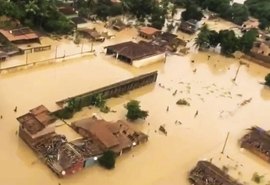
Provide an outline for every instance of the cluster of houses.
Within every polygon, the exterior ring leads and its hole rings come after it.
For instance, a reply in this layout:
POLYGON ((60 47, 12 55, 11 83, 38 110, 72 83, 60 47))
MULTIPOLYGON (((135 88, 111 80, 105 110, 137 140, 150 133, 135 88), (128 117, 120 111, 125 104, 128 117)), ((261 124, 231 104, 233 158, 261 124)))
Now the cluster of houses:
POLYGON ((20 27, 22 28, 10 29, 11 30, 0 29, 0 57, 1 61, 7 60, 5 59, 9 56, 11 56, 17 54, 21 54, 25 52, 25 51, 29 51, 31 52, 36 48, 36 52, 38 50, 37 47, 30 47, 33 45, 40 46, 40 42, 39 35, 31 29, 27 27, 20 27))
POLYGON ((17 118, 20 124, 19 129, 19 135, 23 140, 38 156, 50 169, 60 177, 71 175, 85 168, 96 164, 98 158, 102 156, 104 152, 110 150, 119 155, 130 150, 134 147, 148 140, 148 136, 141 132, 134 130, 130 124, 125 121, 120 120, 114 123, 103 120, 100 120, 95 117, 91 117, 71 123, 71 131, 75 131, 81 135, 81 138, 72 141, 68 141, 65 135, 58 134, 55 130, 57 122, 57 119, 45 106, 41 105, 29 111, 28 113, 17 118))
POLYGON ((186 42, 183 40, 177 37, 177 35, 167 32, 163 32, 159 30, 152 27, 142 27, 138 30, 138 34, 143 40, 136 42, 130 41, 119 43, 114 45, 106 46, 105 49, 105 53, 108 55, 112 55, 116 58, 127 63, 132 65, 136 67, 140 67, 148 64, 160 61, 165 61, 166 57, 166 52, 176 52, 179 46, 186 46, 186 42))

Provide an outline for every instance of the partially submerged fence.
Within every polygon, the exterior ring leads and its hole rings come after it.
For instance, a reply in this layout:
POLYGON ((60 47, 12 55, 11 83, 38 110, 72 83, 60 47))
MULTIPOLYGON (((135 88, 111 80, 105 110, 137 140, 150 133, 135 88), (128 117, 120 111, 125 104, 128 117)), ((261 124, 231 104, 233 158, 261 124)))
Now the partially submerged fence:
POLYGON ((92 105, 93 99, 99 96, 105 99, 118 96, 127 92, 152 83, 156 81, 158 74, 157 70, 153 72, 149 73, 148 73, 122 81, 103 87, 89 92, 72 97, 56 102, 61 108, 61 109, 56 111, 55 114, 57 115, 62 114, 62 113, 65 109, 65 105, 70 104, 72 104, 73 108, 73 110, 77 111, 84 107, 91 105, 92 105))

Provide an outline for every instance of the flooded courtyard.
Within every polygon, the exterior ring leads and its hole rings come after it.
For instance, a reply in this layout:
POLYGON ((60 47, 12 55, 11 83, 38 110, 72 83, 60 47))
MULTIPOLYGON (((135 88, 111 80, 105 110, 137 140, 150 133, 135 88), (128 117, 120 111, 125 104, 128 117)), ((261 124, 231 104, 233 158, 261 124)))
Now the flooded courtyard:
MULTIPOLYGON (((51 185, 85 185, 91 183, 97 185, 109 184, 114 185, 138 185, 165 185, 169 184, 178 185, 188 185, 187 177, 188 173, 196 164, 198 160, 207 159, 220 167, 227 166, 231 175, 242 183, 255 184, 251 179, 253 173, 257 172, 265 177, 263 184, 267 184, 270 180, 269 173, 269 164, 246 151, 240 150, 238 141, 250 126, 257 125, 269 131, 270 89, 260 84, 270 70, 242 59, 247 65, 241 65, 236 81, 232 81, 239 66, 239 59, 226 58, 214 53, 195 52, 185 56, 169 55, 165 63, 157 63, 141 68, 135 68, 102 53, 103 47, 110 44, 128 40, 136 40, 136 29, 127 29, 116 34, 116 37, 101 44, 95 42, 96 55, 79 57, 48 65, 44 65, 25 70, 8 72, 0 74, 0 92, 1 100, 0 113, 3 117, 0 121, 0 132, 2 151, 0 155, 2 170, 0 177, 2 184, 13 185, 34 185, 38 184, 51 185), (55 101, 79 94, 157 69, 159 74, 156 83, 133 91, 118 98, 108 100, 108 105, 115 113, 104 114, 95 109, 84 108, 81 112, 77 113, 69 122, 88 117, 95 113, 107 120, 114 120, 125 119, 126 109, 122 106, 131 99, 140 100, 142 108, 149 111, 149 117, 144 121, 135 122, 133 126, 149 135, 149 142, 118 158, 115 169, 110 171, 97 166, 86 169, 75 175, 64 179, 57 178, 37 157, 23 141, 16 134, 19 126, 16 117, 26 113, 30 109, 42 104, 52 110, 56 109, 55 101), (182 106, 175 104, 180 98, 189 101, 190 106, 182 106), (167 136, 157 131, 160 125, 164 126, 168 132, 167 136), (221 153, 228 131, 229 138, 223 155, 221 153), (251 101, 243 106, 245 100, 251 101), (17 112, 13 111, 17 105, 17 112)), ((67 127, 57 128, 58 132, 67 132, 67 127)), ((70 133, 69 137, 76 139, 77 135, 70 133)), ((91 47, 90 43, 86 43, 84 49, 91 47)))

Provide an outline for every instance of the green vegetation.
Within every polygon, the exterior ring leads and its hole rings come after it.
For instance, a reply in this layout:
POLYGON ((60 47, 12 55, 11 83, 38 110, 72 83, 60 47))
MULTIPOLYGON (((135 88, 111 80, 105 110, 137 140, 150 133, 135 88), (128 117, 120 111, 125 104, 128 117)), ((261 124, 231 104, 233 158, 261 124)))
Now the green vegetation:
POLYGON ((268 73, 265 77, 265 85, 266 85, 270 87, 270 73, 268 73))
POLYGON ((156 6, 158 6, 155 0, 122 0, 122 3, 125 10, 130 13, 137 17, 139 19, 143 19, 147 16, 151 15, 151 14, 156 6))
POLYGON ((73 25, 65 16, 58 12, 55 0, 9 0, 11 1, 4 0, 0 0, 0 16, 5 15, 18 20, 22 22, 21 23, 31 27, 35 27, 40 29, 44 29, 45 31, 59 33, 68 33, 72 31, 73 25))
POLYGON ((162 8, 158 6, 156 6, 155 8, 154 6, 153 13, 152 11, 150 22, 151 22, 151 26, 156 28, 158 29, 162 29, 162 28, 164 25, 165 21, 165 17, 166 13, 165 9, 162 8))
POLYGON ((195 45, 200 49, 207 49, 210 47, 216 47, 219 43, 221 47, 221 53, 229 56, 233 54, 234 52, 238 50, 243 52, 248 53, 252 47, 255 41, 258 34, 258 32, 256 29, 252 29, 245 33, 244 33, 242 37, 237 37, 234 32, 235 31, 229 30, 223 30, 219 31, 219 33, 213 30, 210 30, 206 25, 202 27, 200 32, 195 40, 195 45))
POLYGON ((194 19, 200 21, 202 19, 203 15, 202 11, 201 11, 197 5, 193 4, 190 4, 186 6, 186 10, 182 12, 181 17, 182 19, 186 21, 192 19, 194 19))
POLYGON ((252 181, 257 182, 255 183, 260 184, 262 181, 264 177, 264 175, 260 175, 256 172, 255 172, 252 177, 252 181))
MULTIPOLYGON (((174 0, 177 5, 186 7, 188 9, 191 3, 193 7, 199 6, 204 9, 207 9, 214 12, 219 14, 221 17, 225 19, 233 22, 240 25, 241 24, 248 19, 248 17, 250 14, 248 9, 246 5, 235 3, 231 4, 231 0, 174 0)), ((195 13, 196 11, 193 10, 195 13)))
POLYGON ((126 104, 128 105, 125 105, 125 107, 128 111, 126 116, 129 120, 133 121, 140 118, 145 119, 148 115, 148 111, 141 110, 140 107, 140 102, 135 100, 131 100, 131 101, 126 104))
POLYGON ((109 150, 110 151, 106 151, 98 160, 99 164, 103 167, 107 169, 113 169, 115 167, 116 155, 114 152, 109 150))
POLYGON ((259 19, 260 23, 260 28, 263 29, 269 29, 270 25, 270 1, 268 0, 246 0, 245 3, 245 4, 248 8, 251 15, 259 19))
POLYGON ((110 109, 107 105, 106 107, 106 101, 104 97, 100 94, 98 94, 93 96, 92 95, 90 105, 92 105, 96 107, 100 108, 100 111, 106 113, 107 113, 111 110, 110 109))
POLYGON ((92 15, 96 14, 101 20, 107 20, 105 19, 109 16, 115 16, 120 15, 123 13, 123 9, 121 4, 119 3, 112 3, 112 1, 110 0, 97 0, 99 1, 91 0, 82 0, 76 2, 76 7, 78 7, 79 13, 81 16, 88 18, 92 15))

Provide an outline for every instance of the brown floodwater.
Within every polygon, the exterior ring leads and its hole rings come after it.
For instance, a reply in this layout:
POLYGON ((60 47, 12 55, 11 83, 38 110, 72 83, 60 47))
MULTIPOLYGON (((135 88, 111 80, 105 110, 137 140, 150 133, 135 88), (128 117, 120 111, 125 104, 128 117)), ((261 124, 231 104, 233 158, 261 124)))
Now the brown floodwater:
MULTIPOLYGON (((260 84, 270 69, 242 60, 250 66, 241 66, 235 83, 232 82, 239 64, 239 60, 228 58, 212 53, 196 53, 181 57, 172 55, 167 57, 166 63, 158 63, 141 68, 135 68, 102 53, 103 47, 109 44, 123 41, 136 35, 135 29, 128 29, 121 32, 112 32, 116 37, 103 43, 93 43, 97 56, 86 56, 48 65, 39 66, 26 70, 8 72, 0 74, 0 94, 1 100, 0 113, 3 117, 0 121, 0 146, 2 146, 0 155, 1 169, 0 179, 2 184, 13 185, 34 185, 38 184, 51 185, 60 183, 64 185, 85 185, 89 184, 102 185, 106 184, 117 185, 135 185, 139 184, 148 185, 188 185, 187 174, 198 160, 211 158, 216 165, 229 167, 229 173, 240 181, 252 184, 251 177, 253 173, 257 172, 262 175, 270 173, 268 164, 246 151, 241 151, 238 144, 238 139, 245 133, 245 129, 255 124, 269 130, 270 89, 260 84), (134 122, 134 127, 143 131, 149 135, 149 142, 118 158, 115 169, 110 171, 103 169, 97 165, 65 179, 59 179, 46 167, 17 135, 18 125, 16 118, 36 106, 43 104, 53 111, 56 107, 55 101, 91 90, 153 70, 158 70, 159 74, 156 84, 138 89, 118 98, 112 98, 106 103, 116 112, 107 114, 101 113, 96 109, 85 108, 80 112, 69 122, 87 117, 95 113, 100 117, 109 120, 125 119, 125 110, 123 106, 128 100, 135 99, 140 101, 143 109, 149 110, 149 117, 144 121, 134 122), (190 106, 182 106, 176 105, 176 101, 183 98, 190 102, 190 106), (229 139, 223 155, 220 154, 228 131, 230 132, 229 139), (168 133, 167 137, 158 131, 159 125, 164 125, 168 133), (252 98, 251 102, 243 106, 239 106, 243 101, 252 98), (13 111, 15 106, 19 107, 17 113, 13 111), (199 115, 194 117, 197 110, 199 115)), ((74 139, 80 137, 64 125, 57 128, 58 133, 67 133, 69 139, 74 139)), ((58 43, 68 48, 69 40, 64 39, 58 43)), ((90 43, 85 43, 85 49, 90 48, 90 43)), ((270 177, 266 175, 264 182, 268 182, 270 177)), ((74 51, 67 49, 67 53, 74 51)))

